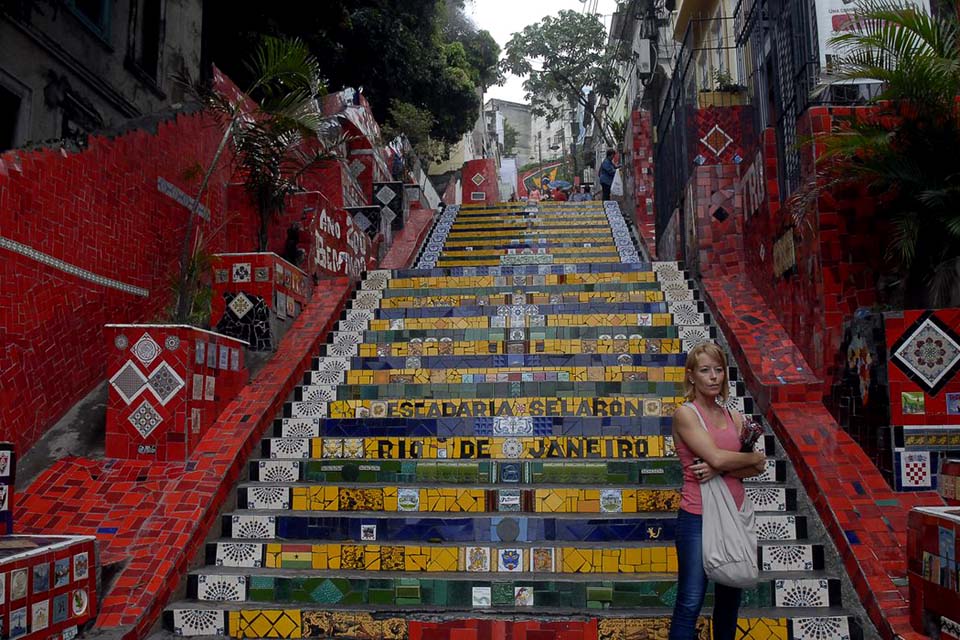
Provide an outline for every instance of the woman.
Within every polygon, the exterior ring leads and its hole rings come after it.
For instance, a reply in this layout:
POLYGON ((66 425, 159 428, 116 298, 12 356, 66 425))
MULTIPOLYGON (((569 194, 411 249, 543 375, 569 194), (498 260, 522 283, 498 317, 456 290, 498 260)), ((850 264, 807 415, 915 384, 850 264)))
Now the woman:
MULTIPOLYGON (((684 478, 675 536, 678 560, 678 592, 669 636, 669 640, 693 640, 696 636, 695 626, 705 596, 707 581, 702 561, 702 505, 699 485, 721 474, 738 506, 742 505, 745 495, 742 479, 762 473, 765 465, 765 454, 756 452, 740 453, 740 432, 743 427, 743 416, 727 411, 717 399, 727 400, 729 389, 727 379, 727 360, 723 351, 714 343, 704 342, 694 347, 688 354, 685 369, 685 394, 688 402, 675 411, 673 422, 673 435, 684 478), (702 417, 707 430, 702 427, 697 412, 702 417)), ((716 584, 713 618, 713 639, 718 640, 735 640, 741 589, 716 584)))

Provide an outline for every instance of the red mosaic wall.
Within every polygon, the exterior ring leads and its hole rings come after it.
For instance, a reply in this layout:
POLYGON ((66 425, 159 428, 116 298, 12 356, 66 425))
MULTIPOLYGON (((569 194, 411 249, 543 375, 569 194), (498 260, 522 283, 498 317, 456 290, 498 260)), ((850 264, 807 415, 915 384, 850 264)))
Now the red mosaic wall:
MULTIPOLYGON (((883 251, 883 241, 878 241, 875 198, 866 194, 864 188, 852 187, 821 192, 816 202, 816 209, 796 219, 791 209, 780 205, 775 131, 768 129, 763 135, 763 154, 750 159, 744 173, 746 197, 744 242, 747 273, 816 373, 823 379, 825 395, 844 369, 843 324, 858 308, 872 306, 876 301, 875 286, 883 251), (792 260, 777 259, 784 247, 795 256, 792 260), (755 167, 762 161, 763 175, 755 167)), ((857 109, 848 107, 812 107, 798 120, 798 137, 806 138, 827 133, 842 119, 853 117, 857 109)), ((817 168, 813 146, 807 145, 801 152, 803 176, 813 175, 817 168)))
POLYGON ((720 164, 696 167, 689 183, 684 210, 686 221, 685 255, 688 267, 700 273, 736 273, 740 270, 743 259, 742 235, 743 231, 743 217, 737 213, 742 209, 740 203, 743 196, 737 190, 739 169, 736 165, 720 164))
POLYGON ((245 364, 245 342, 188 326, 165 325, 108 325, 104 331, 107 367, 106 375, 110 382, 107 407, 105 451, 107 458, 117 458, 174 462, 185 461, 224 408, 250 379, 245 364))
POLYGON ((98 536, 101 546, 101 564, 124 563, 109 592, 104 595, 96 626, 127 638, 145 637, 185 573, 188 563, 204 541, 252 452, 295 386, 300 382, 312 358, 335 325, 353 287, 347 278, 329 280, 327 294, 316 298, 298 318, 272 358, 258 374, 253 383, 239 390, 186 463, 66 458, 55 462, 32 483, 18 500, 16 518, 22 531, 40 533, 52 531, 98 536))
MULTIPOLYGON (((147 298, 93 282, 0 246, 0 361, 0 438, 14 441, 19 451, 25 451, 71 406, 104 379, 103 328, 106 323, 151 321, 161 316, 168 303, 169 279, 179 258, 180 241, 187 219, 187 207, 169 194, 181 192, 188 203, 200 180, 197 169, 211 160, 220 138, 217 128, 202 114, 175 116, 156 125, 156 131, 136 130, 114 138, 92 137, 86 150, 72 154, 57 150, 13 151, 0 155, 0 237, 72 266, 149 292, 147 298)), ((200 223, 209 251, 250 250, 256 246, 256 227, 240 214, 226 221, 221 215, 229 164, 224 160, 202 202, 213 214, 213 221, 200 223)))
MULTIPOLYGON (((95 617, 99 605, 97 590, 96 540, 92 537, 46 538, 39 550, 33 552, 34 546, 27 546, 14 557, 0 561, 0 580, 5 588, 6 597, 0 604, 0 613, 4 626, 4 637, 18 637, 30 640, 45 638, 59 638, 61 633, 76 635, 78 628, 95 617)), ((8 553, 15 552, 17 541, 30 545, 30 537, 8 539, 8 553)))
POLYGON ((954 345, 960 342, 960 309, 952 308, 933 311, 915 310, 884 314, 890 401, 890 417, 892 425, 960 425, 960 361, 950 366, 956 354, 954 345), (929 384, 941 375, 935 386, 929 384), (903 349, 900 357, 894 353, 903 349))
POLYGON ((747 150, 755 146, 750 136, 753 129, 753 107, 743 106, 726 106, 724 107, 707 107, 695 111, 696 135, 697 143, 691 149, 690 162, 703 165, 720 164, 739 164, 737 158, 744 159, 747 150), (702 158, 703 162, 698 162, 697 156, 702 158))
POLYGON ((631 113, 626 138, 629 143, 631 158, 629 170, 633 193, 635 221, 641 239, 652 259, 656 260, 655 214, 654 209, 654 150, 652 114, 647 110, 638 110, 631 113))
POLYGON ((480 204, 493 205, 500 201, 498 181, 498 173, 494 159, 479 159, 467 161, 462 168, 462 204, 480 204), (482 176, 483 180, 478 186, 473 179, 476 175, 482 176), (474 199, 477 194, 483 193, 483 199, 474 199))

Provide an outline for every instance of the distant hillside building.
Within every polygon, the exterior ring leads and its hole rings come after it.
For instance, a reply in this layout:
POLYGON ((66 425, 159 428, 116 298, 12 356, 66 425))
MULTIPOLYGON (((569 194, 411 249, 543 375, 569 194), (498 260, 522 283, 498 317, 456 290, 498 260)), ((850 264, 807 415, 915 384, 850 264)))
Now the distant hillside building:
POLYGON ((485 103, 484 110, 486 117, 489 138, 496 137, 503 155, 516 155, 519 165, 527 164, 535 153, 535 148, 533 142, 533 120, 529 105, 497 99, 490 99, 485 103), (510 154, 503 153, 505 123, 509 123, 512 128, 517 131, 517 144, 510 154))
POLYGON ((0 3, 0 150, 61 138, 75 138, 93 130, 118 127, 126 120, 157 111, 182 100, 182 93, 171 77, 183 67, 196 77, 200 71, 203 11, 202 0, 132 0, 121 2, 110 0, 64 0, 44 3, 27 1, 0 3))

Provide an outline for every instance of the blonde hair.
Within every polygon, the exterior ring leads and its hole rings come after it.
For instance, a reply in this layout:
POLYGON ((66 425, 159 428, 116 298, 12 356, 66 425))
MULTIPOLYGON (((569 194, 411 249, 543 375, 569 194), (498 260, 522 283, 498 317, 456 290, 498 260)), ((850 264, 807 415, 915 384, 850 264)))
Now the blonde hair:
POLYGON ((697 361, 700 355, 706 355, 714 359, 721 364, 724 370, 724 379, 721 386, 720 396, 725 403, 728 399, 729 394, 728 371, 728 362, 726 354, 718 345, 712 342, 701 342, 692 348, 688 353, 685 366, 684 385, 684 395, 688 401, 693 401, 695 398, 694 386, 691 382, 690 377, 697 365, 697 361))

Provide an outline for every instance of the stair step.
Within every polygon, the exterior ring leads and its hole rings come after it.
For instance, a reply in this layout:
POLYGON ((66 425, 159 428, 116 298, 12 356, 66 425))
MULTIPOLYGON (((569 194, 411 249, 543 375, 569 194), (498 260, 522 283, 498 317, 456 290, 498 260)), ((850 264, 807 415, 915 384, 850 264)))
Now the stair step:
MULTIPOLYGON (((327 512, 319 515, 307 512, 280 511, 271 513, 239 512, 224 515, 221 519, 223 537, 235 540, 260 540, 278 538, 308 542, 335 541, 404 543, 470 543, 603 542, 673 542, 676 513, 665 514, 649 513, 625 518, 618 514, 597 514, 585 518, 577 514, 563 514, 522 517, 485 513, 468 516, 453 514, 419 516, 403 512, 368 514, 353 512, 327 512)), ((789 544, 807 538, 806 517, 789 514, 757 515, 759 541, 780 545, 789 544)))
MULTIPOLYGON (((588 464, 559 461, 427 461, 316 459, 298 460, 252 459, 248 464, 248 477, 251 482, 278 483, 312 482, 329 483, 449 483, 453 484, 468 483, 484 484, 489 483, 522 484, 539 483, 593 484, 598 487, 608 483, 620 483, 644 487, 655 486, 679 486, 682 482, 679 460, 608 461, 600 460, 588 464)), ((777 460, 767 460, 767 470, 763 475, 748 480, 748 485, 765 485, 783 481, 778 475, 777 460)), ((785 469, 785 465, 781 460, 780 469, 785 469)))
MULTIPOLYGON (((396 600, 416 598, 424 605, 458 609, 471 600, 474 587, 489 587, 505 579, 477 573, 468 579, 452 579, 448 577, 419 578, 413 586, 404 578, 388 577, 376 578, 362 572, 312 572, 281 570, 211 567, 189 575, 187 585, 187 598, 201 602, 253 602, 303 603, 325 605, 377 605, 386 607, 401 606, 396 600)), ((559 576, 546 579, 541 575, 511 575, 510 580, 523 584, 534 591, 534 607, 545 608, 569 607, 573 609, 585 609, 599 603, 603 609, 646 608, 666 608, 672 605, 676 583, 674 578, 649 577, 626 581, 617 576, 602 580, 589 576, 583 581, 577 576, 559 576)), ((770 580, 763 579, 753 588, 744 590, 741 607, 773 607, 774 585, 770 580)), ((712 588, 708 593, 705 608, 712 605, 712 588)))
MULTIPOLYGON (((499 605, 489 611, 510 617, 500 620, 484 612, 482 607, 451 612, 438 621, 434 611, 421 607, 415 610, 408 606, 402 614, 373 612, 354 607, 334 609, 304 606, 293 608, 250 608, 241 603, 177 603, 164 613, 163 627, 179 636, 226 635, 236 638, 323 638, 346 632, 359 639, 376 640, 393 640, 408 637, 408 628, 448 629, 467 628, 490 635, 470 637, 492 637, 491 626, 497 623, 508 634, 514 628, 544 628, 555 633, 566 628, 602 630, 603 637, 626 637, 626 633, 644 633, 644 638, 665 635, 670 623, 670 609, 650 610, 643 615, 612 615, 600 610, 591 610, 590 616, 597 621, 583 619, 583 614, 561 614, 548 620, 531 616, 526 606, 516 606, 517 592, 514 588, 514 607, 499 605), (484 614, 479 622, 472 616, 484 614)), ((858 622, 843 609, 812 610, 799 608, 779 610, 741 609, 738 626, 746 631, 746 638, 788 637, 794 640, 818 640, 847 638, 861 640, 863 636, 858 622)), ((499 588, 497 594, 505 600, 507 595, 505 588, 499 588)), ((700 625, 708 624, 709 618, 703 615, 700 625)))

